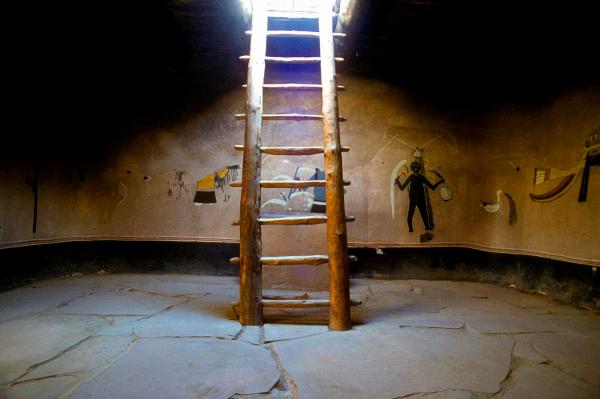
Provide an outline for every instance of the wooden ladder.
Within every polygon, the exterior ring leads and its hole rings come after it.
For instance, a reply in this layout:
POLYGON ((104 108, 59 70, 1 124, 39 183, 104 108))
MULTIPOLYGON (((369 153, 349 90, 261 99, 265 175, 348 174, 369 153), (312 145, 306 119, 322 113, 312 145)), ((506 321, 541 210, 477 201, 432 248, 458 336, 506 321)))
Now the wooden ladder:
POLYGON ((303 14, 302 18, 319 18, 319 31, 268 30, 268 18, 286 16, 268 12, 265 0, 253 0, 252 30, 247 32, 251 36, 250 55, 239 57, 248 61, 247 98, 245 113, 236 115, 236 119, 245 119, 244 146, 238 145, 234 148, 243 152, 242 182, 231 186, 241 186, 240 220, 233 225, 240 225, 240 257, 231 259, 232 263, 240 263, 240 287, 239 318, 242 325, 263 325, 263 307, 329 307, 329 329, 334 330, 347 330, 351 328, 350 306, 358 303, 350 301, 346 222, 355 219, 345 215, 343 186, 350 183, 343 180, 342 159, 341 153, 349 150, 340 145, 340 135, 339 122, 343 120, 338 113, 337 89, 344 89, 336 85, 335 62, 343 59, 334 57, 334 36, 344 36, 332 30, 332 7, 322 6, 319 12, 303 14), (318 265, 329 264, 329 300, 275 300, 262 298, 262 265, 318 265), (261 225, 308 225, 327 223, 327 239, 328 255, 262 257, 261 225), (321 186, 326 188, 326 215, 305 213, 261 213, 261 188, 302 188, 321 186), (274 155, 301 155, 324 154, 325 180, 291 181, 277 181, 261 180, 261 157, 263 153, 274 155), (262 146, 261 135, 263 121, 269 120, 321 120, 323 124, 323 147, 274 147, 262 146), (288 114, 268 114, 263 112, 263 89, 322 89, 322 115, 288 114), (264 84, 265 62, 294 63, 321 63, 321 84, 264 84), (320 57, 271 57, 266 55, 267 38, 267 37, 311 37, 320 40, 320 57))

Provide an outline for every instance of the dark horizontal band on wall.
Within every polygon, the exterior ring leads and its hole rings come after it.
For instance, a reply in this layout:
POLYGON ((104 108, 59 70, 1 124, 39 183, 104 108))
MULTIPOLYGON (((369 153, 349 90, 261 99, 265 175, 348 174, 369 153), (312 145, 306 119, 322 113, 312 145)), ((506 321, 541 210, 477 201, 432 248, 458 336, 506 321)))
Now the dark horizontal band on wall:
POLYGON ((424 243, 416 244, 409 244, 382 242, 371 242, 367 243, 361 242, 348 242, 349 248, 405 248, 409 249, 432 248, 462 248, 475 250, 493 254, 499 254, 518 255, 536 257, 587 266, 594 267, 600 266, 600 260, 591 259, 587 259, 537 251, 533 251, 524 249, 520 249, 493 247, 477 244, 458 242, 424 243))
POLYGON ((214 237, 182 236, 96 236, 69 236, 71 237, 45 238, 8 242, 0 244, 0 250, 10 248, 16 248, 30 246, 59 243, 79 242, 98 241, 147 241, 158 242, 162 241, 169 242, 183 242, 206 243, 226 243, 239 244, 239 239, 235 238, 214 237))
MULTIPOLYGON (((349 265, 352 278, 375 278, 413 280, 447 280, 491 283, 506 287, 511 286, 523 291, 548 295, 564 303, 569 303, 595 310, 600 310, 600 273, 589 267, 582 267, 561 261, 522 255, 492 253, 475 249, 453 247, 441 248, 371 248, 364 247, 349 249, 349 256, 356 256, 357 260, 349 265)), ((9 289, 42 279, 54 277, 70 277, 88 273, 177 273, 189 275, 198 274, 232 277, 231 284, 235 285, 239 270, 239 266, 229 264, 229 258, 239 256, 239 244, 234 242, 196 242, 137 240, 90 240, 0 249, 0 262, 2 269, 0 276, 0 291, 9 289)), ((297 289, 310 289, 307 285, 297 289)))
MULTIPOLYGON (((592 267, 596 267, 600 266, 600 259, 587 259, 545 252, 514 248, 502 248, 462 242, 446 242, 405 244, 388 242, 356 242, 350 241, 348 244, 349 248, 411 248, 415 249, 422 248, 463 248, 472 249, 489 253, 507 254, 529 256, 555 260, 565 262, 592 267)), ((6 242, 0 244, 0 250, 7 248, 12 248, 57 243, 79 242, 92 241, 153 241, 211 243, 239 243, 239 239, 228 237, 169 236, 75 236, 71 237, 64 237, 6 242)))

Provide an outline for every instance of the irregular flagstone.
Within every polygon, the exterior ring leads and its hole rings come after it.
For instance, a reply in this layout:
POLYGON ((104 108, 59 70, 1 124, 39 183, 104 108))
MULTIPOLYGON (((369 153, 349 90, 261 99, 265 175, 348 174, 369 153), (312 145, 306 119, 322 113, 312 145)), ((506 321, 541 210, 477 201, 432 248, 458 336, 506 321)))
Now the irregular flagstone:
POLYGON ((172 398, 185 399, 189 398, 218 399, 228 398, 236 393, 247 394, 268 392, 277 382, 280 376, 270 352, 262 347, 236 341, 228 341, 212 339, 182 339, 165 338, 161 339, 141 339, 134 348, 93 380, 80 384, 69 398, 73 399, 82 398, 103 398, 154 399, 172 398))
POLYGON ((447 391, 439 392, 429 394, 425 394, 417 397, 420 399, 472 399, 473 397, 472 392, 464 391, 451 390, 447 391))
POLYGON ((73 348, 69 350, 59 357, 41 365, 21 378, 20 381, 39 379, 56 375, 65 374, 71 374, 92 371, 108 365, 120 355, 125 352, 134 341, 134 337, 102 336, 98 336, 89 338, 73 348))
POLYGON ((84 285, 93 286, 106 289, 109 288, 113 288, 134 283, 158 281, 158 276, 151 274, 122 273, 110 274, 102 274, 90 273, 75 277, 62 277, 45 280, 34 283, 34 285, 39 287, 58 286, 69 286, 84 285))
POLYGON ((173 293, 189 291, 183 295, 191 297, 203 297, 209 294, 239 296, 239 277, 230 277, 195 275, 165 274, 163 275, 157 275, 157 280, 166 285, 161 288, 169 290, 173 293))
POLYGON ((412 294, 418 294, 421 290, 421 294, 426 298, 440 298, 444 299, 449 298, 484 298, 488 296, 485 292, 482 292, 481 287, 483 284, 471 282, 443 281, 417 280, 409 280, 405 282, 412 287, 412 294))
POLYGON ((434 302, 429 302, 412 300, 405 302, 397 309, 403 312, 428 313, 437 313, 446 308, 443 304, 434 302))
MULTIPOLYGON (((238 290, 231 278, 226 278, 210 276, 180 275, 178 274, 167 274, 163 275, 142 275, 147 278, 135 278, 136 275, 124 275, 128 277, 122 280, 114 280, 115 283, 122 288, 127 288, 133 291, 138 291, 152 294, 170 296, 178 296, 201 297, 213 293, 236 293, 238 290)), ((111 277, 117 276, 124 276, 122 275, 111 275, 111 277)))
POLYGON ((573 378, 549 365, 545 365, 521 364, 511 375, 511 382, 501 396, 504 399, 573 399, 596 399, 600 397, 600 390, 596 387, 573 378))
POLYGON ((265 342, 269 342, 294 339, 325 333, 329 331, 327 325, 300 325, 278 324, 265 324, 264 327, 265 342))
POLYGON ((55 399, 61 397, 76 385, 79 381, 78 377, 70 376, 61 376, 59 377, 54 377, 33 381, 15 384, 10 388, 4 391, 0 391, 0 398, 7 399, 55 399))
POLYGON ((367 303, 355 308, 351 309, 351 316, 353 321, 353 325, 357 327, 370 329, 387 328, 393 329, 397 328, 399 318, 402 313, 398 311, 386 311, 384 306, 380 304, 374 305, 370 299, 367 303))
POLYGON ((551 364, 559 368, 563 371, 578 378, 586 381, 600 388, 600 370, 599 366, 600 354, 600 343, 597 337, 590 337, 579 335, 556 333, 554 334, 533 334, 520 337, 519 339, 529 343, 539 352, 550 360, 551 364))
MULTIPOLYGON (((414 298, 399 295, 389 294, 372 296, 362 305, 352 309, 352 320, 363 329, 397 329, 401 319, 425 319, 433 318, 441 313, 446 306, 434 299, 426 299, 421 296, 414 298)), ((455 319, 459 322, 463 320, 455 319)), ((446 319, 452 319, 447 316, 446 319)))
POLYGON ((273 344, 283 367, 292 378, 297 387, 299 396, 304 399, 317 398, 392 398, 416 393, 437 392, 452 389, 494 393, 500 390, 500 383, 509 372, 513 342, 512 338, 503 336, 486 336, 472 335, 463 330, 407 329, 392 331, 362 333, 358 331, 325 334, 298 340, 281 341, 273 344))
POLYGON ((467 325, 481 333, 512 334, 556 331, 556 326, 552 323, 553 315, 545 314, 536 314, 515 306, 499 301, 491 299, 448 301, 447 306, 444 312, 447 316, 465 321, 467 325))
POLYGON ((372 295, 372 291, 369 285, 371 280, 361 279, 350 279, 350 290, 352 298, 364 298, 367 296, 372 295))
POLYGON ((184 299, 155 295, 139 292, 125 290, 121 290, 116 292, 108 292, 96 293, 73 301, 65 306, 46 312, 48 314, 94 315, 151 315, 185 300, 184 299))
POLYGON ((459 283, 462 284, 472 284, 472 290, 486 296, 510 304, 537 314, 551 314, 574 315, 585 313, 586 312, 573 306, 557 303, 550 298, 541 294, 527 293, 518 290, 518 289, 499 286, 489 284, 475 283, 459 283))
POLYGON ((144 318, 146 316, 104 316, 104 319, 107 321, 108 325, 97 333, 97 335, 110 336, 129 336, 133 334, 134 330, 135 322, 144 318))
POLYGON ((529 343, 517 341, 513 352, 514 356, 516 356, 539 364, 547 362, 547 359, 534 349, 529 343))
POLYGON ((210 295, 179 305, 159 314, 137 322, 134 330, 136 335, 143 337, 232 337, 241 331, 241 326, 236 319, 230 304, 231 297, 225 296, 210 295))
POLYGON ((6 292, 0 293, 0 322, 2 322, 21 317, 26 317, 57 307, 62 304, 91 292, 94 287, 86 286, 60 286, 38 287, 34 285, 20 288, 6 292))
POLYGON ((206 275, 175 274, 174 274, 161 274, 157 275, 154 275, 159 281, 174 282, 195 283, 204 285, 205 289, 218 288, 234 289, 239 288, 239 277, 214 276, 206 275))
POLYGON ((23 374, 32 366, 57 356, 70 347, 105 327, 106 323, 105 319, 94 317, 75 317, 38 316, 34 318, 19 319, 0 324, 0 381, 0 385, 12 381, 23 374))
POLYGON ((192 297, 205 296, 210 294, 206 292, 206 287, 201 284, 180 282, 158 281, 153 281, 146 283, 130 283, 123 287, 125 287, 135 292, 142 292, 150 294, 169 296, 187 296, 192 297))
MULTIPOLYGON (((92 385, 94 376, 102 377, 132 353, 134 332, 146 337, 167 337, 158 339, 141 338, 140 342, 182 342, 186 340, 168 337, 190 337, 189 342, 216 342, 255 348, 259 358, 270 355, 260 344, 264 339, 279 352, 280 363, 298 386, 299 397, 390 398, 408 395, 428 399, 461 399, 487 397, 599 398, 600 317, 570 306, 555 303, 540 295, 524 294, 518 290, 478 283, 438 281, 351 280, 352 298, 366 300, 362 306, 352 307, 353 331, 343 333, 327 332, 328 309, 265 309, 265 329, 248 326, 242 330, 230 305, 239 295, 238 278, 169 274, 90 274, 77 277, 46 280, 0 294, 0 398, 63 398, 82 380, 92 385), (507 373, 513 334, 516 341, 513 352, 513 371, 500 393, 492 394, 507 373), (22 382, 6 384, 20 377, 22 382)), ((92 391, 80 393, 80 397, 130 397, 128 374, 133 369, 135 384, 149 383, 156 375, 169 381, 156 382, 159 391, 164 387, 170 394, 156 397, 260 397, 253 388, 238 396, 230 393, 229 386, 247 382, 248 376, 235 368, 255 364, 254 354, 238 362, 240 349, 229 351, 211 343, 204 347, 210 356, 187 353, 187 345, 174 345, 152 357, 151 349, 146 349, 146 377, 131 364, 114 373, 119 376, 106 394, 102 382, 92 391), (214 363, 214 369, 236 370, 229 374, 214 376, 215 385, 204 378, 205 361, 214 363), (161 374, 171 365, 170 373, 185 372, 180 381, 161 374), (203 377, 200 386, 193 386, 199 376, 203 377)), ((291 391, 272 389, 269 397, 290 397, 291 391)), ((327 292, 308 292, 311 298, 327 297, 327 292)), ((271 295, 294 294, 280 290, 264 291, 271 295)), ((145 398, 154 386, 140 390, 145 398)), ((260 387, 261 392, 268 392, 272 386, 260 387)))
POLYGON ((556 316, 551 318, 551 322, 555 329, 566 334, 583 335, 590 337, 598 337, 600 334, 600 316, 587 312, 583 313, 585 314, 575 315, 556 316))
POLYGON ((411 284, 404 280, 390 280, 368 279, 368 291, 374 295, 391 294, 402 295, 400 294, 409 295, 411 292, 411 284))
POLYGON ((412 327, 435 328, 458 329, 464 327, 465 323, 461 320, 452 319, 438 314, 430 313, 426 313, 422 314, 401 314, 399 318, 399 327, 412 327))
POLYGON ((237 340, 249 343, 255 345, 260 345, 262 340, 261 333, 261 327, 255 326, 244 326, 242 331, 237 338, 237 340))
POLYGON ((389 293, 369 297, 363 305, 365 308, 376 309, 382 309, 388 311, 413 312, 420 312, 436 313, 446 308, 446 304, 442 301, 431 298, 426 298, 420 295, 408 296, 389 293))

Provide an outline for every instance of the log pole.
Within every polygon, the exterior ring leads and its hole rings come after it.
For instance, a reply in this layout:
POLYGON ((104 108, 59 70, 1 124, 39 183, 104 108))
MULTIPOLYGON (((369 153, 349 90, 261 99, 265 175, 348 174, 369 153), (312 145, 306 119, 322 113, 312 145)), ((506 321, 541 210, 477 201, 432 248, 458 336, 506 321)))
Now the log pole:
POLYGON ((345 221, 345 215, 342 160, 341 151, 338 106, 335 70, 334 45, 332 31, 331 9, 323 2, 319 20, 321 65, 322 102, 326 187, 327 236, 329 263, 329 286, 330 300, 329 329, 339 331, 351 329, 349 283, 349 273, 347 249, 347 233, 345 221))
POLYGON ((253 34, 251 39, 247 86, 246 119, 242 179, 243 183, 240 205, 240 306, 239 313, 240 323, 244 325, 263 325, 262 299, 261 295, 262 287, 261 277, 262 273, 262 267, 260 262, 261 252, 261 228, 258 220, 259 216, 261 200, 260 178, 261 174, 261 140, 263 105, 262 87, 264 83, 267 21, 266 0, 255 0, 253 4, 252 21, 253 34))

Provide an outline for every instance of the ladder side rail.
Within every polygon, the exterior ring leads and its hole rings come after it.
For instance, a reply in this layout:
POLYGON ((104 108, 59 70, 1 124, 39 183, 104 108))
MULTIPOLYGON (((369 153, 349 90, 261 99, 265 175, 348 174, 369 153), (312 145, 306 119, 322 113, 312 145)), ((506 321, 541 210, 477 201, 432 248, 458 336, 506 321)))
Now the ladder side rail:
POLYGON ((345 221, 345 212, 343 186, 343 175, 341 151, 335 64, 332 22, 330 17, 331 11, 326 4, 330 2, 323 1, 319 21, 323 123, 326 189, 327 237, 329 264, 329 290, 330 300, 329 329, 343 331, 351 328, 350 305, 349 272, 347 249, 347 233, 345 221))
POLYGON ((262 268, 260 260, 262 255, 261 246, 261 227, 259 221, 261 198, 260 180, 261 172, 261 140, 263 105, 263 88, 265 71, 266 41, 267 22, 268 20, 265 0, 255 0, 253 4, 252 17, 252 26, 253 34, 251 38, 250 55, 248 70, 246 112, 247 116, 244 135, 244 148, 242 178, 243 182, 240 205, 240 307, 239 314, 241 325, 263 325, 262 296, 262 268))

